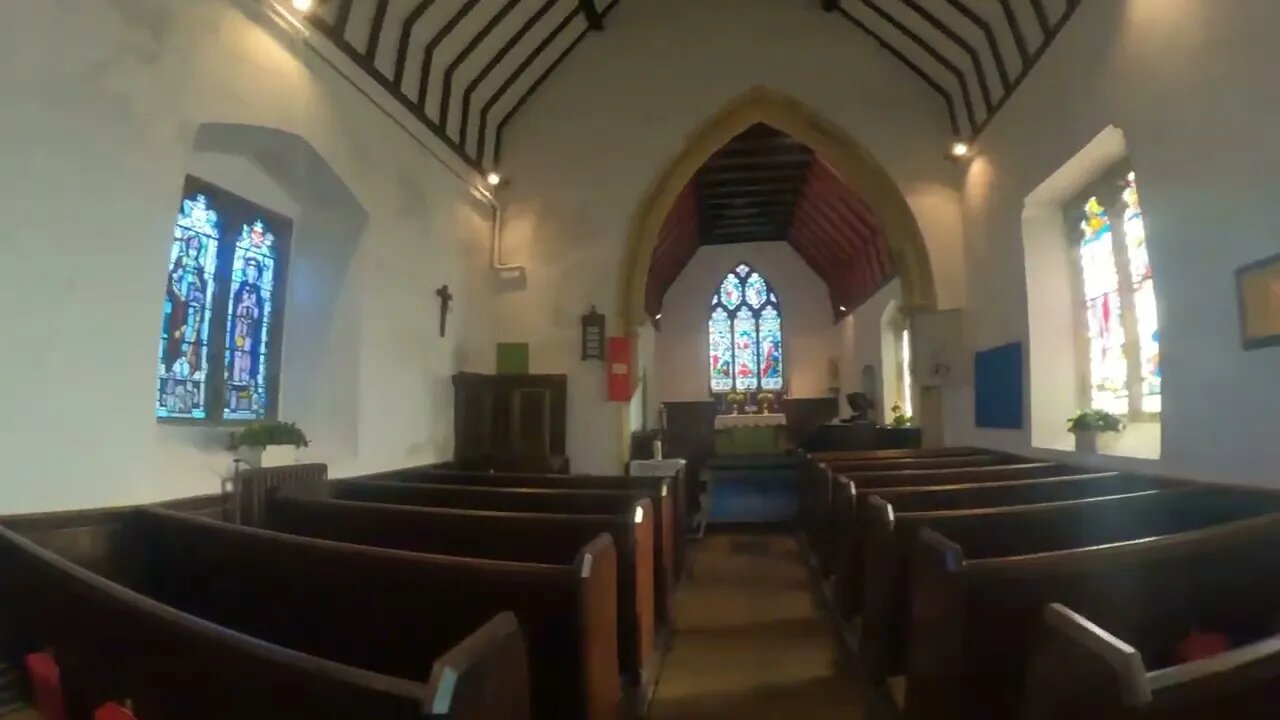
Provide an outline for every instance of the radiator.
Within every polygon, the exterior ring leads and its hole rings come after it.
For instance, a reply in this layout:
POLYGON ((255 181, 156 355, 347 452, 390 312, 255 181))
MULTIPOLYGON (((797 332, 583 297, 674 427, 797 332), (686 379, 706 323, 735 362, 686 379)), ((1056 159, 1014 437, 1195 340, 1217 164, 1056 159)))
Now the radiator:
POLYGON ((252 468, 238 472, 231 480, 231 504, 234 523, 258 528, 263 525, 267 498, 271 492, 281 491, 313 497, 323 496, 328 477, 327 465, 322 463, 310 463, 266 468, 252 468))

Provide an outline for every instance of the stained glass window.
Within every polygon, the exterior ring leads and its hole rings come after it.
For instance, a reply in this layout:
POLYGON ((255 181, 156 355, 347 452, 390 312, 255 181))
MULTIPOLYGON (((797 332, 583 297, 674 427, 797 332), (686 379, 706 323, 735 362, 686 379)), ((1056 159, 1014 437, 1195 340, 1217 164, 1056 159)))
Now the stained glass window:
POLYGON ((784 388, 782 318, 777 298, 765 278, 746 264, 740 264, 724 278, 712 299, 708 324, 710 388, 714 394, 735 390, 747 392, 760 390, 776 392, 784 388))
POLYGON ((284 252, 292 226, 290 220, 197 178, 188 177, 171 248, 158 363, 157 418, 172 420, 203 421, 246 421, 274 417, 280 322, 280 293, 285 263, 284 252))
POLYGON ((1153 281, 1135 175, 1130 171, 1121 183, 1119 192, 1090 197, 1084 205, 1079 250, 1088 351, 1090 385, 1088 399, 1091 407, 1122 415, 1136 415, 1160 412, 1159 332, 1153 281))

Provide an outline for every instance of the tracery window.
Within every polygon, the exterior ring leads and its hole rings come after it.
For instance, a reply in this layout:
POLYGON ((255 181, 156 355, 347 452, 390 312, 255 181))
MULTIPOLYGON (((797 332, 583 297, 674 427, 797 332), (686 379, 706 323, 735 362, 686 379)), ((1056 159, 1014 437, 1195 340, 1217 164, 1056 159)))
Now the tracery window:
POLYGON ((776 295, 765 278, 746 264, 740 264, 726 275, 712 299, 708 325, 710 388, 713 393, 768 391, 774 393, 784 388, 782 315, 776 295))

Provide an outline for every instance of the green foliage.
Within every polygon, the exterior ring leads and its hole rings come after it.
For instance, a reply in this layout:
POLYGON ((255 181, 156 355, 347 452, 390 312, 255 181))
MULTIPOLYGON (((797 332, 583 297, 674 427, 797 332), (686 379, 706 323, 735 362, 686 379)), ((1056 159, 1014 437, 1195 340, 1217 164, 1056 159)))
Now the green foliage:
POLYGON ((1125 424, 1119 416, 1103 410, 1086 410, 1080 412, 1068 420, 1069 430, 1073 434, 1083 432, 1113 432, 1118 433, 1124 430, 1125 424))
POLYGON ((264 448, 269 446, 290 445, 299 448, 308 447, 310 443, 306 435, 295 423, 279 421, 259 421, 249 425, 239 432, 232 433, 231 440, 231 449, 235 450, 241 447, 264 448))
POLYGON ((910 427, 913 422, 913 417, 905 415, 904 410, 900 403, 895 402, 891 409, 893 416, 891 423, 892 428, 903 428, 910 427))

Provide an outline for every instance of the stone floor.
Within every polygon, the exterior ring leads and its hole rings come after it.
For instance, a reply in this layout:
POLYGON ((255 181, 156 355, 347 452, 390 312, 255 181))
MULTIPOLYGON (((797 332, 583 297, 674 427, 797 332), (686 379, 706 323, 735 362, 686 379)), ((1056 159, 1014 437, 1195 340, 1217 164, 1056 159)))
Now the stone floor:
POLYGON ((696 720, 704 718, 826 720, 860 720, 863 701, 855 678, 843 667, 831 626, 815 604, 807 568, 797 543, 790 535, 778 534, 710 534, 696 546, 691 571, 677 596, 677 630, 671 652, 666 657, 650 714, 651 720, 696 720))

